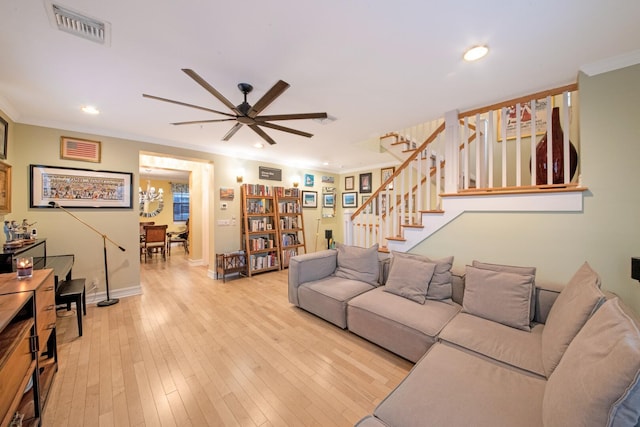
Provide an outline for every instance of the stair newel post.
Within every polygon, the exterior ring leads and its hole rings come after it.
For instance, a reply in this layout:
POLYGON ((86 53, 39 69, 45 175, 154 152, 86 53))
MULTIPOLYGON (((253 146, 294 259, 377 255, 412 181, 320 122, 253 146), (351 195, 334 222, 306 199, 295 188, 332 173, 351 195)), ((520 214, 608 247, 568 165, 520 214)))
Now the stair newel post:
MULTIPOLYGON (((522 108, 521 103, 517 103, 516 106, 516 154, 516 186, 519 187, 521 186, 521 133, 522 122, 521 124, 522 108)), ((534 134, 536 133, 532 133, 532 138, 534 134)))
POLYGON ((487 119, 486 136, 485 140, 487 145, 487 183, 489 188, 493 188, 493 150, 495 138, 494 137, 494 128, 493 121, 494 115, 491 110, 487 115, 487 119))
POLYGON ((421 150, 417 157, 417 177, 416 200, 416 217, 415 221, 421 223, 421 220, 419 212, 422 208, 421 199, 422 201, 422 177, 423 171, 422 173, 423 168, 422 163, 423 154, 425 150, 421 150))
POLYGON ((354 232, 353 228, 354 226, 351 217, 352 212, 350 210, 346 210, 343 214, 344 227, 345 233, 344 239, 346 245, 353 245, 353 238, 354 232))

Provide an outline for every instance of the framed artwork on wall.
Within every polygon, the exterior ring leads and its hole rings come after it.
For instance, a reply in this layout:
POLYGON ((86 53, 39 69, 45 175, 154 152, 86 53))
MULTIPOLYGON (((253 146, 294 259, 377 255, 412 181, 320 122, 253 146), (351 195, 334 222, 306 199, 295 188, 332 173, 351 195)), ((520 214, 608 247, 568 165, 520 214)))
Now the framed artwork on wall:
POLYGON ((118 172, 36 165, 30 165, 30 208, 50 208, 50 202, 54 202, 65 208, 132 208, 133 198, 132 178, 134 174, 127 172, 118 172))
POLYGON ((100 163, 101 159, 101 142, 84 139, 61 136, 61 142, 60 155, 61 159, 85 161, 89 162, 100 163))
POLYGON ((354 176, 348 176, 346 177, 345 178, 345 190, 349 191, 350 190, 354 190, 354 176))
POLYGON ((314 175, 310 174, 305 174, 304 177, 304 186, 307 187, 313 187, 314 185, 314 175))
POLYGON ((365 173, 359 175, 359 187, 360 193, 371 193, 372 191, 372 173, 365 173))
MULTIPOLYGON (((395 167, 391 167, 387 168, 382 168, 381 171, 381 185, 385 183, 393 174, 395 171, 395 167)), ((389 185, 389 190, 393 190, 393 183, 392 181, 389 185)))
POLYGON ((342 195, 342 207, 345 208, 353 208, 357 207, 358 203, 357 202, 357 192, 343 192, 342 195))
POLYGON ((323 194, 323 207, 328 208, 333 208, 335 205, 335 194, 331 193, 326 193, 328 194, 323 194))
POLYGON ((317 192, 315 191, 302 191, 302 207, 305 208, 317 208, 317 192))
POLYGON ((1 117, 0 118, 0 159, 6 159, 7 157, 8 130, 8 122, 1 117))
POLYGON ((6 214, 11 212, 11 166, 7 164, 0 162, 0 214, 6 214))
MULTIPOLYGON (((506 108, 505 120, 504 125, 502 119, 502 114, 498 114, 498 141, 503 140, 503 126, 506 128, 506 139, 516 139, 517 113, 517 108, 515 104, 506 108)), ((535 101, 535 135, 541 135, 546 132, 547 122, 547 111, 548 105, 546 97, 535 101)), ((532 114, 531 101, 520 104, 520 118, 521 138, 531 137, 531 122, 532 114)), ((553 107, 553 98, 550 106, 553 107)))

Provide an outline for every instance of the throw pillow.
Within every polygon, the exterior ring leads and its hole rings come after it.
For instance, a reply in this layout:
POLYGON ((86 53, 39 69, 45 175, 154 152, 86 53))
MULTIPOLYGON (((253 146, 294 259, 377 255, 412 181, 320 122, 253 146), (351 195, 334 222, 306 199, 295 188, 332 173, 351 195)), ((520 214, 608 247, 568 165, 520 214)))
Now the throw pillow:
POLYGON ((343 278, 362 281, 370 284, 374 286, 378 285, 379 272, 378 257, 378 243, 368 248, 350 246, 338 243, 336 246, 337 252, 337 267, 335 275, 343 278))
POLYGON ((588 319, 604 301, 605 297, 600 289, 601 281, 597 273, 585 262, 578 270, 561 292, 552 306, 542 333, 542 361, 546 376, 549 377, 558 364, 570 343, 588 319))
POLYGON ((396 252, 392 252, 394 259, 401 258, 408 258, 436 264, 435 270, 428 287, 426 299, 437 300, 444 300, 452 298, 452 275, 451 270, 454 258, 453 256, 435 260, 422 255, 408 253, 396 252))
POLYGON ((640 418, 640 319, 616 297, 603 303, 577 334, 566 350, 556 369, 549 378, 545 388, 542 406, 542 419, 544 426, 550 427, 561 426, 635 426, 640 418))
MULTIPOLYGON (((471 262, 473 267, 490 270, 521 274, 531 275, 535 276, 536 272, 536 267, 527 267, 507 265, 494 264, 476 261, 471 262)), ((535 284, 532 288, 531 302, 530 315, 530 321, 533 321, 535 314, 536 305, 535 284)))
POLYGON ((463 312, 471 314, 509 326, 530 332, 530 324, 531 290, 534 285, 534 276, 530 275, 488 270, 467 266, 465 277, 465 288, 463 302, 463 312))
POLYGON ((436 267, 436 264, 405 257, 394 257, 391 266, 388 278, 383 291, 398 295, 419 303, 424 304, 426 297, 428 288, 436 267))

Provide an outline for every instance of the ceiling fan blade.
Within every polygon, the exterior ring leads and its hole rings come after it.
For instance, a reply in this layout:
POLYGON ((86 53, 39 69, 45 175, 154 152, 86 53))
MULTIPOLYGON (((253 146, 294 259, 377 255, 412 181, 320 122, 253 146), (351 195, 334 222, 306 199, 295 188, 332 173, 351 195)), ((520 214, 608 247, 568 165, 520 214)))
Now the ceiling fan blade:
POLYGON ((255 104, 248 113, 248 116, 253 118, 268 106, 290 86, 289 84, 281 80, 279 80, 276 84, 269 89, 255 104))
POLYGON ((322 113, 310 113, 290 114, 268 115, 255 116, 254 121, 268 121, 287 120, 310 119, 324 119, 328 118, 327 112, 322 113))
POLYGON ((256 125, 249 125, 249 127, 253 130, 266 141, 270 144, 272 145, 277 143, 272 139, 272 138, 256 125))
POLYGON ((169 99, 151 95, 147 94, 142 94, 143 97, 157 100, 175 104, 189 107, 198 109, 223 115, 231 117, 236 117, 235 115, 203 107, 195 105, 182 102, 169 99))
POLYGON ((236 119, 234 118, 231 118, 227 119, 218 119, 204 120, 190 121, 178 122, 170 123, 173 125, 185 125, 196 124, 211 123, 218 122, 233 121, 236 119))
POLYGON ((310 138, 314 135, 313 134, 286 127, 270 123, 264 122, 259 122, 261 123, 257 123, 257 125, 267 127, 289 133, 295 134, 309 138, 310 138))
POLYGON ((224 141, 228 141, 242 126, 242 124, 240 123, 236 123, 224 136, 222 139, 224 141))
POLYGON ((182 69, 183 73, 184 72, 219 100, 226 106, 237 114, 240 114, 235 105, 230 102, 230 101, 214 88, 194 71, 190 69, 182 69))

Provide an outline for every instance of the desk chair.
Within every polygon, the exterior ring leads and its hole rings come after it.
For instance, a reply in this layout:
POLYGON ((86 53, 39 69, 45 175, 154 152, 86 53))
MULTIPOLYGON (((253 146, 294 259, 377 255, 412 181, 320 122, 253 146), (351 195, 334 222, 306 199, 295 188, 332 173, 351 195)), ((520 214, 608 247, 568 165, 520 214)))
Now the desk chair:
POLYGON ((143 227, 145 231, 144 236, 144 241, 141 245, 141 249, 144 251, 145 259, 145 263, 147 260, 147 256, 151 256, 152 253, 160 251, 164 260, 166 259, 167 229, 168 225, 147 225, 143 227))

